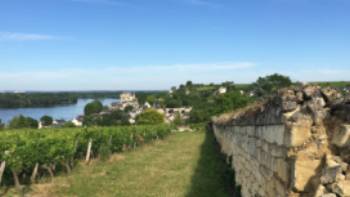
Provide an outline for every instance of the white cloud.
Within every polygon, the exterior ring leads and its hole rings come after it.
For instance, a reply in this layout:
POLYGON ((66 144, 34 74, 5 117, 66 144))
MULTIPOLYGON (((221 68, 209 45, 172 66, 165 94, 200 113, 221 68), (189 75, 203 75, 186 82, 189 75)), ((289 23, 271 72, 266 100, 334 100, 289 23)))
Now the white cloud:
POLYGON ((165 66, 142 66, 120 67, 88 68, 76 68, 52 70, 36 70, 12 72, 0 72, 0 90, 65 90, 120 89, 167 89, 175 85, 191 80, 195 82, 218 82, 230 80, 235 80, 234 76, 240 75, 245 71, 250 70, 255 67, 255 63, 245 62, 240 62, 236 63, 190 64, 164 65, 165 66))
POLYGON ((57 38, 54 36, 42 34, 31 34, 25 33, 7 32, 0 32, 0 41, 39 41, 52 40, 57 38))

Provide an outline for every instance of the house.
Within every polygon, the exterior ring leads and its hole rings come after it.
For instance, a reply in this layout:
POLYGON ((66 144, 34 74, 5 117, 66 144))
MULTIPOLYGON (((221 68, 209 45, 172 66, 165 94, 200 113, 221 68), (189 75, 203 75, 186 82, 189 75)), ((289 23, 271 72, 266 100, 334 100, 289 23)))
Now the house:
POLYGON ((217 91, 218 94, 225 94, 227 92, 227 88, 225 87, 220 87, 217 91))
POLYGON ((148 102, 145 102, 143 107, 144 109, 148 109, 152 107, 148 102))
POLYGON ((61 127, 67 122, 63 119, 57 119, 59 120, 54 120, 51 127, 58 128, 56 127, 61 127))
POLYGON ((75 126, 80 127, 83 125, 83 118, 85 117, 81 116, 78 116, 71 121, 75 126))

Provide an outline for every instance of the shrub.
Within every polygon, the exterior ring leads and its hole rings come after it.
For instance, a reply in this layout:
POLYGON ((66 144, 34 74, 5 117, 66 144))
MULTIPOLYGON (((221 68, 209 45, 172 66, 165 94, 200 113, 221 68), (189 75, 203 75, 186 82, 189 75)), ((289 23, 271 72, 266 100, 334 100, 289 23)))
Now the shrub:
POLYGON ((139 124, 160 124, 164 122, 164 115, 160 113, 153 109, 150 109, 146 110, 142 113, 137 116, 136 119, 136 123, 139 124))
POLYGON ((42 116, 40 119, 42 126, 48 126, 52 125, 53 121, 53 118, 50 116, 44 115, 46 116, 42 116))
POLYGON ((29 117, 25 117, 21 115, 15 117, 10 121, 9 126, 9 128, 15 129, 22 128, 38 128, 38 121, 34 119, 29 117))

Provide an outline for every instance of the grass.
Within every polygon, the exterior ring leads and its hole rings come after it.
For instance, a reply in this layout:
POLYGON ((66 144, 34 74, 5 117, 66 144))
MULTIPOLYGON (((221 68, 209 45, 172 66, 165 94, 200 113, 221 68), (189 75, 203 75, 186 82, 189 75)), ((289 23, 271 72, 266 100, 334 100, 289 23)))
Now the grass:
POLYGON ((111 196, 116 197, 180 197, 221 197, 232 196, 232 189, 233 183, 232 174, 221 155, 211 132, 203 132, 179 133, 175 133, 161 141, 157 141, 150 145, 146 145, 133 151, 114 155, 107 161, 93 161, 90 165, 80 164, 74 170, 71 174, 56 177, 52 183, 41 183, 32 186, 30 191, 27 196, 54 197, 90 197, 107 197, 111 196))

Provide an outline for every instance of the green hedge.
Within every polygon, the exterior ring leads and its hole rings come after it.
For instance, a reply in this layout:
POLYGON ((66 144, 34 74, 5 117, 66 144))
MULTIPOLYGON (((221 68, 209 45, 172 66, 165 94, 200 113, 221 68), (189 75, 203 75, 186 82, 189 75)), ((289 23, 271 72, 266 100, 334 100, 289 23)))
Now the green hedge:
POLYGON ((22 177, 30 177, 32 170, 37 163, 41 166, 55 166, 55 169, 64 169, 61 164, 67 164, 71 166, 77 160, 84 158, 86 153, 89 141, 92 140, 92 156, 97 158, 100 149, 106 151, 107 146, 110 153, 118 152, 135 147, 152 140, 165 137, 171 130, 171 126, 167 125, 152 125, 148 126, 101 127, 83 128, 48 129, 36 130, 27 129, 3 131, 0 132, 0 161, 6 161, 6 168, 3 180, 4 184, 12 183, 11 170, 21 175, 25 174, 29 176, 19 176, 22 177))

